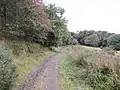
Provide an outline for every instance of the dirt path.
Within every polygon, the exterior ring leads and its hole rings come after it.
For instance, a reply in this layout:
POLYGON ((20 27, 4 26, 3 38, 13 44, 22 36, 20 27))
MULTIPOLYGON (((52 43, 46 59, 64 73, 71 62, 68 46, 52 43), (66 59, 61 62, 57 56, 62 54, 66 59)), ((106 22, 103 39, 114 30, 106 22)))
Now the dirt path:
POLYGON ((59 55, 55 55, 57 56, 53 56, 44 61, 44 63, 37 68, 35 69, 30 73, 29 72, 28 79, 24 82, 26 83, 21 84, 17 89, 18 90, 60 90, 58 78, 58 73, 59 59, 59 55))

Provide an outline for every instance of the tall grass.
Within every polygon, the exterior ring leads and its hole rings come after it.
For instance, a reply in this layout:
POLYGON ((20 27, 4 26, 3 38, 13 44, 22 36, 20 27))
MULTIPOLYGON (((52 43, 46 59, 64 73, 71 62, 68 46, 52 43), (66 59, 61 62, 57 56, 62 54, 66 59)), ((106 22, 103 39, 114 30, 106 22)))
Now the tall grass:
POLYGON ((97 50, 89 49, 84 47, 78 46, 71 46, 73 47, 68 47, 67 52, 67 53, 72 60, 69 61, 71 64, 67 64, 69 66, 65 66, 67 67, 78 68, 76 69, 71 72, 75 74, 72 74, 68 77, 74 77, 73 81, 80 83, 78 84, 83 84, 90 87, 94 90, 120 90, 120 57, 117 56, 117 55, 106 52, 101 50, 97 50), (73 65, 71 67, 70 65, 72 64, 73 65))

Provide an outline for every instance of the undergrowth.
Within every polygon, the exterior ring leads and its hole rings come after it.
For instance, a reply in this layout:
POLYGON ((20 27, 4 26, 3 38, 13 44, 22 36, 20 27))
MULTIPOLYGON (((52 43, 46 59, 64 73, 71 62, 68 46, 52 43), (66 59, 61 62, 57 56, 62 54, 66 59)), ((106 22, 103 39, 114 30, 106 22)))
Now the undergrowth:
POLYGON ((29 73, 35 68, 36 68, 41 65, 43 61, 50 56, 55 54, 55 52, 53 52, 50 50, 49 49, 49 48, 41 46, 41 45, 34 43, 30 43, 23 41, 16 41, 12 40, 10 41, 11 40, 7 41, 6 42, 11 50, 12 50, 12 52, 14 56, 13 61, 17 67, 16 68, 16 74, 18 75, 16 79, 15 80, 13 88, 13 90, 15 89, 26 80, 29 73))
POLYGON ((15 74, 16 68, 16 67, 12 61, 13 61, 13 56, 10 49, 9 49, 5 43, 0 41, 0 90, 11 90, 11 89, 13 85, 13 83, 17 75, 15 74))
POLYGON ((83 90, 120 90, 120 69, 120 58, 115 55, 109 54, 108 52, 104 52, 101 50, 93 50, 80 46, 71 46, 73 47, 68 47, 66 55, 65 53, 61 60, 60 68, 61 84, 63 88, 62 90, 76 90, 77 87, 83 88, 83 90))

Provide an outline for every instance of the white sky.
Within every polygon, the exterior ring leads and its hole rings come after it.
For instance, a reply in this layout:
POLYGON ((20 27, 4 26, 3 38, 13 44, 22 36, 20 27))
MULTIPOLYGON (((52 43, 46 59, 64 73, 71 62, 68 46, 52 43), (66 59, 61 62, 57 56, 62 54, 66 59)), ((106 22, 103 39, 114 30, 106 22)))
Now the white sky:
POLYGON ((120 0, 44 0, 48 3, 56 3, 57 6, 60 6, 64 8, 65 10, 66 11, 64 16, 68 19, 68 27, 69 31, 73 31, 74 32, 84 30, 103 30, 115 33, 120 33, 120 0))

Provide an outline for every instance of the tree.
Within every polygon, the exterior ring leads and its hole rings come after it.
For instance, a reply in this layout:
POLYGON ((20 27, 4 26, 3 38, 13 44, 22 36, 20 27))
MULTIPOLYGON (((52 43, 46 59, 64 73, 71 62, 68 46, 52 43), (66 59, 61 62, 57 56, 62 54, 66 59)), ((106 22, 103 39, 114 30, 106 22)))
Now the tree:
POLYGON ((64 9, 60 7, 56 7, 55 4, 51 4, 47 6, 46 7, 46 12, 48 16, 48 17, 51 21, 52 25, 52 32, 54 35, 53 34, 54 38, 54 41, 53 39, 54 43, 54 46, 58 46, 65 45, 69 44, 71 39, 72 39, 71 35, 68 31, 67 26, 67 20, 66 20, 64 16, 63 18, 63 15, 65 11, 64 9))
POLYGON ((106 31, 99 31, 95 32, 98 34, 98 37, 100 41, 99 46, 98 44, 99 47, 102 46, 104 47, 107 46, 107 42, 106 41, 112 34, 113 33, 109 33, 106 31))
POLYGON ((87 37, 92 34, 96 32, 92 30, 91 31, 83 30, 85 31, 80 31, 78 35, 77 34, 77 39, 80 44, 84 45, 85 43, 85 41, 86 37, 87 37))
MULTIPOLYGON (((76 36, 78 37, 74 37, 78 40, 79 44, 85 45, 89 45, 88 44, 92 46, 93 45, 91 41, 91 45, 90 42, 90 38, 95 37, 98 37, 96 39, 100 41, 97 41, 95 47, 97 45, 99 47, 103 46, 102 47, 108 46, 107 45, 107 39, 112 35, 114 34, 112 33, 110 33, 106 31, 97 31, 89 30, 91 31, 83 30, 85 31, 80 31, 76 36), (96 35, 97 35, 98 36, 96 36, 96 35), (87 40, 86 41, 86 39, 87 39, 87 40), (89 40, 88 41, 88 39, 89 39, 89 40)), ((73 33, 72 34, 73 36, 73 33)))
POLYGON ((86 37, 85 42, 86 45, 88 45, 92 46, 97 47, 100 42, 100 39, 99 39, 97 34, 91 34, 90 36, 86 37))
POLYGON ((120 34, 113 34, 115 35, 111 35, 108 39, 107 42, 108 46, 114 48, 112 49, 120 50, 120 34))
POLYGON ((73 39, 72 45, 73 44, 74 45, 78 45, 78 43, 77 39, 73 39))
POLYGON ((45 10, 44 6, 39 3, 38 4, 38 0, 1 0, 0 5, 0 15, 2 26, 0 29, 3 34, 4 31, 4 35, 9 34, 9 36, 13 37, 13 36, 24 39, 25 40, 34 42, 43 43, 46 41, 48 31, 49 32, 51 32, 52 27, 51 26, 51 22, 48 18, 45 12, 45 10))

